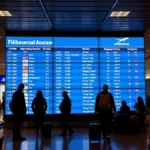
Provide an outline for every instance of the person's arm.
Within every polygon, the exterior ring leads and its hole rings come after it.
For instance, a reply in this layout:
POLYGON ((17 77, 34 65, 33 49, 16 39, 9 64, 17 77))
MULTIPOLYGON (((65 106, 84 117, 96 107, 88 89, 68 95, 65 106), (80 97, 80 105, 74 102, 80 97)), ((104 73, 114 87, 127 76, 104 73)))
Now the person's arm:
POLYGON ((135 102, 134 108, 136 108, 137 104, 135 102))
POLYGON ((24 94, 23 92, 23 99, 24 111, 26 115, 26 110, 27 112, 26 107, 26 106, 24 94))
POLYGON ((100 93, 98 93, 96 98, 95 107, 95 114, 98 110, 98 104, 100 96, 100 93))
POLYGON ((147 111, 148 110, 146 105, 144 103, 145 111, 146 113, 147 111))
POLYGON ((69 97, 68 106, 69 113, 71 113, 71 99, 69 97))
POLYGON ((113 96, 110 92, 110 96, 112 108, 114 112, 115 114, 116 112, 116 108, 113 96))
POLYGON ((124 108, 120 107, 120 109, 119 113, 122 113, 122 109, 124 108))
POLYGON ((16 97, 16 93, 13 93, 12 99, 9 105, 11 111, 14 112, 15 110, 15 103, 14 105, 16 97))
POLYGON ((31 107, 33 112, 35 112, 35 99, 33 99, 32 106, 31 107))
POLYGON ((63 106, 63 99, 59 107, 59 109, 62 110, 63 106))
POLYGON ((70 112, 71 114, 72 105, 71 98, 70 101, 70 112))
POLYGON ((137 111, 138 105, 137 101, 134 106, 135 110, 136 111, 137 111))
POLYGON ((46 113, 47 109, 47 102, 45 98, 44 100, 44 110, 46 113))

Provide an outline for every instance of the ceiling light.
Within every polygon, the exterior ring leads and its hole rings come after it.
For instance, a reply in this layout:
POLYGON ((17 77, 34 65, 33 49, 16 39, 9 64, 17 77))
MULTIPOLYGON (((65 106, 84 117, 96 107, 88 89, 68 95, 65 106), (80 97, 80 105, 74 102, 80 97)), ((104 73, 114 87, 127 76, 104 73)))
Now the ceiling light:
POLYGON ((0 9, 0 16, 12 16, 9 11, 1 11, 0 9))
POLYGON ((127 17, 130 13, 130 11, 113 11, 110 16, 111 17, 127 17))

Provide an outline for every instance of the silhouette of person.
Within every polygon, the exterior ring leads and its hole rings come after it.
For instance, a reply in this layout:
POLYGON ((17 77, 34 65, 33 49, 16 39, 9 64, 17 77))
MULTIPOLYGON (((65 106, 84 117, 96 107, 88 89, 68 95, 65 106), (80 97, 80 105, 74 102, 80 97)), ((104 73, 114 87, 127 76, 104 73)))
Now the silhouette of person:
POLYGON ((47 104, 46 100, 43 96, 42 92, 41 91, 37 91, 36 96, 33 101, 32 104, 32 111, 33 111, 35 116, 36 130, 36 136, 38 136, 38 130, 39 124, 40 122, 41 134, 42 134, 43 123, 44 121, 44 116, 46 112, 47 108, 47 104))
POLYGON ((3 124, 5 121, 5 93, 4 91, 2 97, 3 101, 2 103, 3 113, 3 124))
POLYGON ((140 95, 137 99, 137 101, 135 105, 134 106, 135 110, 136 108, 136 113, 138 117, 140 123, 141 129, 145 131, 146 130, 145 123, 144 123, 146 119, 146 112, 147 110, 146 105, 145 105, 141 96, 140 95))
POLYGON ((146 106, 143 101, 142 97, 139 96, 137 99, 137 101, 135 105, 134 106, 135 110, 136 108, 136 113, 140 114, 144 114, 145 113, 147 109, 146 106))
POLYGON ((113 117, 113 109, 116 114, 116 109, 113 96, 112 94, 108 92, 108 85, 104 85, 103 87, 103 91, 99 93, 98 94, 96 99, 95 108, 95 113, 99 113, 98 114, 101 124, 102 128, 103 138, 105 139, 106 137, 110 139, 111 131, 111 121, 113 117))
POLYGON ((122 101, 122 105, 120 109, 120 113, 125 114, 129 114, 130 113, 130 109, 127 105, 126 101, 122 101))
POLYGON ((2 107, 5 114, 5 93, 4 91, 2 95, 3 102, 2 103, 2 107))
POLYGON ((19 84, 18 89, 18 90, 13 93, 12 99, 9 106, 10 106, 10 110, 12 111, 13 115, 13 138, 14 142, 16 140, 26 140, 26 138, 22 137, 20 132, 21 128, 21 125, 24 120, 24 118, 26 114, 26 107, 24 95, 23 91, 24 87, 24 84, 19 84))
POLYGON ((62 119, 63 130, 61 134, 59 135, 62 136, 66 136, 67 129, 69 131, 69 135, 72 135, 73 133, 72 129, 68 122, 69 122, 70 115, 71 111, 71 100, 68 95, 67 91, 64 91, 62 94, 62 95, 64 98, 61 103, 59 107, 60 111, 61 111, 62 119))

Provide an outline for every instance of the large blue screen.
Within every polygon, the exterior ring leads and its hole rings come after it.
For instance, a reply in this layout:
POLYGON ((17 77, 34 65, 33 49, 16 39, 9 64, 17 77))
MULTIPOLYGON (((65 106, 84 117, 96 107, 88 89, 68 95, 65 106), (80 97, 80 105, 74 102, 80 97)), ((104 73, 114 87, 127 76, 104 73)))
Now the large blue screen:
POLYGON ((107 83, 109 85, 110 91, 114 96, 117 110, 120 108, 122 100, 126 100, 132 110, 137 96, 142 96, 145 100, 145 77, 144 54, 144 38, 90 38, 72 37, 68 38, 64 37, 7 37, 6 42, 6 111, 6 115, 11 114, 9 107, 9 105, 13 92, 16 90, 19 83, 24 83, 26 87, 24 91, 28 114, 33 114, 31 108, 32 101, 36 94, 37 90, 42 90, 48 104, 47 114, 56 114, 60 113, 59 106, 62 100, 62 92, 67 89, 72 101, 72 114, 92 113, 94 112, 95 100, 98 92, 102 91, 102 86, 107 83))
POLYGON ((116 104, 117 110, 119 110, 121 103, 122 100, 126 100, 130 108, 133 109, 135 103, 138 96, 142 96, 145 101, 145 74, 144 53, 144 39, 142 38, 100 38, 99 40, 100 54, 100 89, 102 88, 104 84, 108 83, 111 92, 113 93, 116 104))

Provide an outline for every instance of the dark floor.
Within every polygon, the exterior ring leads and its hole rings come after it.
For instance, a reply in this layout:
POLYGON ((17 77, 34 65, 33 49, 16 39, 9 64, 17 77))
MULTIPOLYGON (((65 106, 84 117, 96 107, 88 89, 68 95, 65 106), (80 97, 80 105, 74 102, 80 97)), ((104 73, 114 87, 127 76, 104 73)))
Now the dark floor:
POLYGON ((60 132, 60 129, 53 129, 51 141, 50 139, 41 139, 40 137, 36 140, 35 134, 33 129, 25 129, 23 132, 24 137, 28 138, 27 139, 26 141, 19 143, 21 142, 12 142, 12 131, 7 129, 5 131, 1 130, 0 133, 1 134, 5 133, 4 134, 5 137, 3 146, 3 150, 148 150, 148 135, 145 133, 143 133, 135 135, 113 134, 111 140, 110 145, 107 141, 101 140, 100 144, 98 143, 89 144, 88 131, 88 129, 75 129, 75 133, 74 136, 70 137, 69 136, 65 138, 57 136, 60 132))

